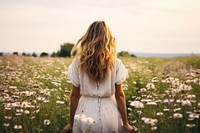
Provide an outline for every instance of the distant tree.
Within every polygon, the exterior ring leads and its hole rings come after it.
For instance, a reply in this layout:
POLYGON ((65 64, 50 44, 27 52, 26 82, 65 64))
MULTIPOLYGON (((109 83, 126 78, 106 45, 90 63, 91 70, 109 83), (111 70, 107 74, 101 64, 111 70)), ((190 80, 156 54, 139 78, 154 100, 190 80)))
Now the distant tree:
POLYGON ((130 54, 130 53, 126 51, 122 51, 117 54, 119 58, 120 57, 137 57, 133 54, 130 54))
POLYGON ((119 57, 125 57, 130 56, 129 52, 125 51, 122 51, 117 54, 119 57))
POLYGON ((58 55, 58 53, 54 52, 51 54, 51 57, 57 57, 58 55))
POLYGON ((0 56, 3 56, 3 52, 0 52, 0 56))
POLYGON ((18 55, 18 52, 13 52, 13 55, 18 55))
POLYGON ((22 56, 26 56, 26 53, 24 52, 23 51, 22 56))
POLYGON ((71 57, 70 53, 74 45, 73 43, 65 43, 61 45, 60 44, 60 49, 57 54, 59 55, 57 56, 64 57, 71 57))
POLYGON ((132 54, 129 56, 134 57, 138 57, 136 55, 132 54))
POLYGON ((34 51, 32 54, 33 57, 37 57, 37 55, 34 51))
POLYGON ((132 54, 131 53, 131 57, 138 57, 136 55, 132 54))
POLYGON ((40 57, 44 57, 49 56, 49 54, 45 52, 42 52, 40 55, 40 57))

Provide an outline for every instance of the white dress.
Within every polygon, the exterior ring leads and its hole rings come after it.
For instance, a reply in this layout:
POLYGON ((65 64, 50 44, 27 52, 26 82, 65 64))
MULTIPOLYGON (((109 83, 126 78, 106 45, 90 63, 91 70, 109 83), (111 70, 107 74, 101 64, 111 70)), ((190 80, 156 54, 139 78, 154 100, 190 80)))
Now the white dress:
POLYGON ((83 133, 87 132, 96 133, 119 133, 123 132, 122 126, 122 122, 121 117, 118 110, 115 97, 114 95, 115 93, 115 84, 119 84, 125 80, 128 73, 127 69, 124 66, 121 60, 117 58, 115 64, 114 62, 114 66, 113 73, 105 80, 99 83, 95 82, 89 78, 89 77, 85 72, 81 72, 79 68, 78 69, 78 64, 76 60, 73 60, 72 64, 69 66, 67 74, 72 84, 77 87, 80 87, 80 92, 82 96, 81 97, 79 101, 78 106, 75 113, 75 117, 73 127, 73 133, 83 133))

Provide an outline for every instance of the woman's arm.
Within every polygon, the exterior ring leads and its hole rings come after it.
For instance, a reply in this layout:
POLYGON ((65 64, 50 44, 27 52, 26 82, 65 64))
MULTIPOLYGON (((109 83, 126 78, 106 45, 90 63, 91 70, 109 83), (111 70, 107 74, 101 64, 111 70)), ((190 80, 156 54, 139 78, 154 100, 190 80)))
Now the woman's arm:
POLYGON ((77 87, 73 85, 73 86, 70 99, 70 123, 65 126, 62 130, 62 131, 60 132, 65 133, 73 127, 74 117, 76 109, 78 105, 79 100, 81 95, 80 94, 80 87, 77 87))
POLYGON ((133 131, 134 133, 134 128, 129 125, 128 122, 126 108, 126 101, 124 93, 121 82, 119 85, 115 84, 116 92, 115 91, 115 96, 118 108, 122 118, 123 124, 123 125, 125 128, 127 130, 132 133, 133 131))
POLYGON ((70 125, 73 126, 75 112, 78 105, 79 100, 81 95, 80 94, 80 87, 77 87, 73 85, 72 91, 70 99, 70 125))
POLYGON ((124 92, 122 86, 122 84, 117 85, 116 83, 115 87, 116 87, 115 97, 117 102, 118 108, 122 118, 123 124, 123 125, 127 125, 128 123, 127 114, 126 109, 126 105, 124 92))

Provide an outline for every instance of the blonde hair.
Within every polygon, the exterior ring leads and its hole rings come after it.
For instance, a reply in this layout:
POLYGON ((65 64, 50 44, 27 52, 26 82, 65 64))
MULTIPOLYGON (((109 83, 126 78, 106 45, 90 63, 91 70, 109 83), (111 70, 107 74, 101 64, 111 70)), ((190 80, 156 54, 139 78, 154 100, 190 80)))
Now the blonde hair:
POLYGON ((79 39, 77 43, 73 48, 71 54, 73 55, 74 52, 77 52, 76 59, 79 60, 79 67, 89 75, 89 77, 95 81, 101 81, 105 79, 108 73, 110 73, 112 70, 113 65, 116 59, 116 52, 115 39, 112 35, 110 30, 104 21, 94 21, 89 27, 86 33, 79 39), (78 51, 75 50, 78 48, 78 51))

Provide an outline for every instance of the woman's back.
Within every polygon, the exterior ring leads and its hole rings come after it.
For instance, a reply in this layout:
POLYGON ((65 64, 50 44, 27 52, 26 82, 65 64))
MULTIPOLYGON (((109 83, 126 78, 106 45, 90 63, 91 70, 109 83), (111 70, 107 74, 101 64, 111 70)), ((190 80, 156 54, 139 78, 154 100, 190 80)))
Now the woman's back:
POLYGON ((114 133, 122 132, 122 126, 121 117, 118 110, 116 105, 116 101, 114 96, 115 90, 115 84, 118 84, 125 80, 127 74, 127 70, 124 66, 120 59, 116 59, 116 61, 113 65, 113 70, 111 74, 106 77, 106 79, 100 82, 96 82, 90 78, 88 74, 86 72, 82 72, 78 67, 78 63, 75 59, 73 62, 69 67, 68 72, 68 76, 70 79, 73 85, 80 88, 81 97, 75 114, 84 116, 83 120, 79 117, 75 118, 74 122, 73 131, 74 133, 78 133, 87 130, 91 129, 91 132, 98 133, 111 133, 116 132, 114 133), (88 117, 93 120, 93 123, 89 127, 86 121, 86 123, 84 122, 88 117))
POLYGON ((100 82, 97 82, 91 79, 86 72, 81 71, 78 66, 78 62, 75 60, 73 60, 73 63, 69 66, 68 75, 72 83, 73 84, 77 87, 80 87, 81 94, 86 96, 95 97, 104 97, 113 95, 115 92, 115 83, 119 83, 120 81, 125 80, 125 76, 127 75, 127 71, 124 66, 120 59, 117 58, 115 63, 113 65, 113 69, 112 73, 110 73, 106 79, 100 82), (98 91, 97 91, 99 88, 99 94, 98 91), (98 88, 97 90, 97 86, 98 84, 98 88))

